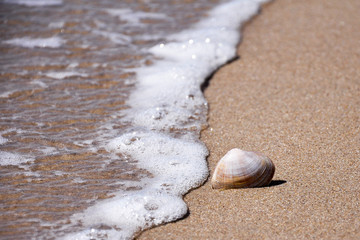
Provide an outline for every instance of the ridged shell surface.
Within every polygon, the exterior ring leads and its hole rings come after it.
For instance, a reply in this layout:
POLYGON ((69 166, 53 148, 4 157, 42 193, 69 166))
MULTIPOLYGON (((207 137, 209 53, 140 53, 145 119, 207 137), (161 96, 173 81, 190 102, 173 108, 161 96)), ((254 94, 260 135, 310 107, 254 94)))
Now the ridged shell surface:
POLYGON ((275 172, 275 167, 272 161, 267 157, 261 153, 245 151, 236 148, 229 151, 218 163, 215 169, 213 176, 211 180, 212 188, 216 189, 223 188, 221 189, 238 188, 259 187, 268 185, 273 177, 275 172))

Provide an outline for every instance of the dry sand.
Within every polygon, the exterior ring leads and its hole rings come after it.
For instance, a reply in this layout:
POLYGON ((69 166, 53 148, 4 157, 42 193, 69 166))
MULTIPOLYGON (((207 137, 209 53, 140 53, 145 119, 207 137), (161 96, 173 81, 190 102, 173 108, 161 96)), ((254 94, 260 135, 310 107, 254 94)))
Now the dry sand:
POLYGON ((245 27, 243 34, 244 38, 238 50, 240 59, 222 68, 215 75, 205 93, 210 105, 209 121, 210 127, 202 133, 202 139, 210 149, 209 164, 211 175, 217 162, 229 149, 236 147, 263 152, 273 160, 277 168, 272 186, 263 188, 232 190, 212 190, 209 181, 203 186, 186 195, 185 200, 189 206, 189 215, 182 220, 152 229, 143 233, 139 239, 360 239, 360 55, 360 0, 341 1, 337 0, 277 0, 265 6, 261 14, 245 27))

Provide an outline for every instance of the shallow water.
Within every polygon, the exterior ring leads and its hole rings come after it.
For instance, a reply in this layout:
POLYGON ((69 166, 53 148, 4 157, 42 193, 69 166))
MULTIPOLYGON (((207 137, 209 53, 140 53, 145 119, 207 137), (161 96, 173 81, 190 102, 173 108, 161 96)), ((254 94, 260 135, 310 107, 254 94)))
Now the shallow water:
POLYGON ((112 192, 122 189, 128 191, 139 188, 139 184, 133 184, 145 177, 151 177, 150 173, 136 167, 131 159, 124 161, 113 161, 121 157, 108 152, 101 144, 127 130, 120 111, 128 107, 125 102, 134 85, 135 79, 134 68, 151 64, 153 57, 144 50, 156 44, 169 34, 183 29, 200 19, 217 1, 174 1, 170 4, 163 4, 164 1, 90 1, 69 1, 51 6, 27 6, 1 3, 0 12, 1 19, 0 68, 1 76, 0 97, 1 165, 1 201, 2 209, 0 231, 3 238, 47 238, 68 232, 76 231, 79 226, 73 226, 63 229, 57 221, 68 221, 69 216, 86 208, 98 200, 110 197, 112 192))
MULTIPOLYGON (((200 91, 200 85, 211 72, 235 55, 235 47, 238 40, 237 28, 228 30, 229 18, 218 26, 216 15, 210 21, 198 23, 196 31, 184 31, 208 16, 208 11, 215 6, 228 1, 179 1, 121 1, 110 0, 98 1, 85 1, 3 0, 0 4, 1 39, 0 44, 0 163, 1 215, 0 230, 2 239, 48 239, 61 237, 74 238, 128 238, 140 230, 179 218, 186 213, 187 207, 180 197, 191 188, 198 186, 206 179, 207 171, 205 159, 206 149, 198 140, 201 129, 206 127, 207 104, 200 91)), ((242 22, 256 12, 258 5, 245 3, 242 8, 246 10, 237 21, 242 22)))

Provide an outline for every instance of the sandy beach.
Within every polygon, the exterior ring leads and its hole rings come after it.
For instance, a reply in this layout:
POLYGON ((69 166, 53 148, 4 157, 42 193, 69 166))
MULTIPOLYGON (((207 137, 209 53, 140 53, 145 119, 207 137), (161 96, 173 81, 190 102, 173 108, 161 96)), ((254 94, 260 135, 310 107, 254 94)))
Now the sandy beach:
POLYGON ((236 147, 246 150, 260 151, 270 157, 276 165, 274 180, 270 187, 219 191, 211 188, 210 182, 186 195, 185 200, 189 207, 189 214, 182 220, 152 229, 141 234, 140 239, 360 239, 360 67, 360 23, 359 19, 360 1, 314 0, 277 0, 264 6, 262 12, 243 28, 243 40, 238 49, 239 59, 220 69, 214 76, 205 92, 210 107, 209 118, 209 128, 202 132, 202 139, 210 150, 208 161, 211 175, 220 158, 229 150, 236 147))

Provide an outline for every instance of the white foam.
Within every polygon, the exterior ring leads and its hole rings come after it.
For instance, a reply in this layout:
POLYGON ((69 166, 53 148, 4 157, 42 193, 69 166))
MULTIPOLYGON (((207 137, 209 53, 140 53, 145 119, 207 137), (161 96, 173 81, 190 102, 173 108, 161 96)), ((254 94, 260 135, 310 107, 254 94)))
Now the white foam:
POLYGON ((164 191, 162 185, 173 186, 167 192, 175 195, 184 194, 195 185, 202 183, 208 174, 207 165, 203 158, 207 155, 207 151, 204 145, 193 140, 181 139, 174 138, 166 134, 150 131, 138 131, 126 134, 120 137, 115 139, 108 144, 107 150, 111 151, 120 152, 133 158, 138 161, 139 166, 147 170, 155 175, 152 185, 153 189, 156 185, 157 190, 164 191))
POLYGON ((16 92, 16 90, 11 90, 13 91, 7 91, 0 94, 0 98, 7 98, 11 96, 12 94, 16 92))
POLYGON ((139 11, 134 11, 130 9, 126 8, 124 9, 107 9, 107 11, 110 15, 119 17, 121 20, 125 21, 129 24, 137 25, 140 24, 141 19, 163 19, 167 18, 167 15, 160 13, 155 13, 139 11))
POLYGON ((28 6, 53 6, 60 5, 64 2, 61 0, 5 0, 2 2, 12 4, 16 4, 28 6))
POLYGON ((53 29, 59 28, 63 28, 65 26, 65 22, 61 21, 57 22, 52 22, 48 24, 49 29, 50 28, 55 28, 53 29))
POLYGON ((8 139, 4 138, 1 134, 0 137, 0 145, 2 145, 6 143, 7 141, 8 143, 8 139))
POLYGON ((108 200, 89 208, 83 213, 73 216, 73 220, 81 221, 84 226, 91 226, 95 223, 101 223, 114 228, 110 231, 98 230, 94 228, 90 228, 76 235, 70 235, 65 237, 65 239, 101 239, 98 237, 107 233, 107 239, 128 239, 133 233, 148 227, 161 224, 166 222, 173 221, 187 213, 187 205, 178 197, 158 192, 152 192, 140 191, 127 196, 108 200), (115 231, 115 228, 121 228, 121 231, 115 231))
POLYGON ((70 63, 67 67, 68 69, 75 68, 79 66, 79 63, 77 62, 74 62, 70 63))
MULTIPOLYGON (((100 238, 106 235, 108 239, 128 239, 133 237, 136 232, 167 222, 177 220, 187 213, 187 207, 181 197, 190 190, 200 185, 206 180, 208 173, 206 160, 207 152, 205 147, 198 139, 201 127, 206 121, 205 112, 207 104, 199 87, 212 72, 235 56, 236 48, 240 38, 239 26, 257 12, 263 0, 233 0, 216 8, 209 13, 209 17, 188 30, 169 36, 166 43, 161 43, 148 50, 158 58, 162 58, 149 67, 138 69, 136 90, 131 94, 127 103, 131 107, 122 112, 125 120, 129 122, 133 129, 127 133, 114 139, 105 146, 107 150, 136 160, 139 167, 150 172, 154 177, 145 182, 141 190, 129 192, 125 195, 118 195, 113 198, 99 202, 85 211, 72 217, 73 224, 80 222, 88 229, 81 232, 68 235, 65 239, 79 239, 100 238), (193 130, 175 138, 172 129, 193 130), (111 230, 97 229, 101 224, 111 228, 111 230)), ((112 15, 119 15, 124 20, 131 10, 108 10, 112 15)), ((132 18, 133 23, 139 21, 132 18)), ((123 159, 118 161, 127 161, 123 159)))
POLYGON ((20 38, 16 38, 4 41, 2 42, 4 43, 27 48, 41 47, 42 48, 57 48, 61 46, 65 43, 65 40, 57 36, 53 36, 55 37, 45 38, 32 38, 26 37, 20 38))
POLYGON ((64 79, 70 77, 76 76, 87 77, 88 75, 83 73, 79 73, 74 71, 68 71, 66 72, 50 72, 45 74, 45 76, 55 79, 64 79))
POLYGON ((40 151, 47 155, 54 154, 58 152, 56 148, 52 147, 44 147, 40 149, 40 151))
POLYGON ((9 165, 19 165, 30 161, 34 161, 32 160, 34 159, 26 158, 18 154, 10 153, 11 152, 0 151, 0 165, 4 166, 9 165))
POLYGON ((47 84, 42 81, 38 80, 35 80, 31 81, 31 84, 37 85, 43 88, 47 88, 48 87, 47 84))
POLYGON ((72 179, 72 182, 77 183, 82 183, 87 182, 82 178, 79 177, 77 178, 72 179))
POLYGON ((131 42, 132 38, 126 35, 112 32, 96 30, 91 31, 95 34, 100 35, 108 39, 117 44, 123 45, 128 44, 131 42))
POLYGON ((162 39, 162 36, 157 34, 147 34, 145 35, 140 35, 134 36, 135 41, 136 40, 149 41, 153 41, 157 40, 162 39))

